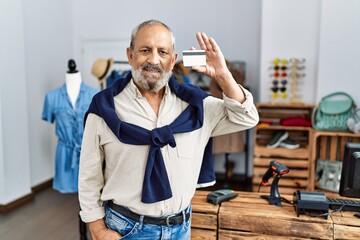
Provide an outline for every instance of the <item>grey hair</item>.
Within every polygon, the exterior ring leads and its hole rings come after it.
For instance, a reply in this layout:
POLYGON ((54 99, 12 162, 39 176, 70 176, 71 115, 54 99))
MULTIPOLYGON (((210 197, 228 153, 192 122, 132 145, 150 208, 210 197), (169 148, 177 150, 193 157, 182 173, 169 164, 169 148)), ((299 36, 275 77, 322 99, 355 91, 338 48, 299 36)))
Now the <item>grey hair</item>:
POLYGON ((134 28, 131 35, 130 50, 133 51, 134 49, 134 41, 137 34, 140 29, 146 26, 150 26, 152 25, 159 24, 166 28, 170 33, 172 39, 173 45, 174 50, 175 48, 175 39, 173 31, 165 24, 162 22, 161 21, 152 19, 153 20, 148 20, 139 24, 139 25, 134 28))

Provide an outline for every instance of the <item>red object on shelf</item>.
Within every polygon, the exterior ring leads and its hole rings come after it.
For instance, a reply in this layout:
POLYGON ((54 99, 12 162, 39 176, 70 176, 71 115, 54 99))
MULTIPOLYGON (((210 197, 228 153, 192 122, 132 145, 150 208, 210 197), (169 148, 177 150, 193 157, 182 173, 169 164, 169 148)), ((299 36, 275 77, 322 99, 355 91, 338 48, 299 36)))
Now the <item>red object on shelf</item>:
POLYGON ((310 120, 304 117, 298 116, 300 117, 294 117, 282 119, 280 121, 280 125, 285 126, 296 126, 311 127, 312 125, 310 120))

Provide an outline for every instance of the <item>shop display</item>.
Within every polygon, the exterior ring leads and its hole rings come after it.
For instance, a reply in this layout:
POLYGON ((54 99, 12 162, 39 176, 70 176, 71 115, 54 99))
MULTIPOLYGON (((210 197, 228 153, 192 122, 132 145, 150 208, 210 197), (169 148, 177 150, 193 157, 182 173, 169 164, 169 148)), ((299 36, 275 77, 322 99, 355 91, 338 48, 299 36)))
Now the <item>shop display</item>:
MULTIPOLYGON (((308 121, 311 117, 313 105, 303 104, 291 104, 285 103, 281 104, 265 103, 258 103, 256 106, 258 110, 260 123, 254 129, 253 162, 253 191, 257 191, 258 185, 267 169, 271 160, 277 161, 288 167, 291 171, 286 176, 286 180, 280 181, 281 185, 279 186, 280 190, 283 194, 292 194, 296 189, 305 190, 309 190, 307 186, 311 186, 312 181, 310 178, 312 170, 310 166, 311 162, 310 160, 311 154, 310 148, 312 147, 311 141, 312 128, 309 128, 308 121), (284 126, 281 124, 285 118, 288 125, 284 126)), ((264 188, 259 191, 264 191, 264 188)))
POLYGON ((270 72, 269 76, 271 81, 271 103, 295 103, 299 102, 299 98, 301 94, 299 87, 299 82, 306 76, 303 72, 305 68, 304 63, 306 59, 300 59, 296 58, 284 59, 276 58, 271 62, 270 69, 269 67, 270 72))
POLYGON ((91 98, 99 91, 88 86, 82 81, 80 72, 76 68, 76 64, 74 60, 69 60, 68 66, 69 70, 66 74, 65 83, 61 86, 46 93, 42 115, 42 119, 50 123, 56 123, 55 129, 55 133, 58 139, 58 143, 55 158, 55 174, 53 182, 53 188, 62 193, 74 193, 78 191, 79 160, 83 133, 84 120, 84 116, 89 106, 91 98))

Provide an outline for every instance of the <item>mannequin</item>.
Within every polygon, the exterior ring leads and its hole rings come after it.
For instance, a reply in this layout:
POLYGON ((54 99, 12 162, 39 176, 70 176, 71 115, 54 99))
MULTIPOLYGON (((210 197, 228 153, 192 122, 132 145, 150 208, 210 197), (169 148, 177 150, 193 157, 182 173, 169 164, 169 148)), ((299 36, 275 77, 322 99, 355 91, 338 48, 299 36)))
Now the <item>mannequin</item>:
POLYGON ((71 103, 74 109, 75 108, 76 102, 80 89, 81 84, 82 82, 81 77, 81 73, 77 70, 76 69, 76 64, 74 60, 72 59, 71 58, 68 62, 68 69, 69 69, 66 74, 65 79, 67 92, 71 102, 71 103))
MULTIPOLYGON (((83 135, 84 117, 87 110, 93 97, 99 91, 87 85, 82 81, 80 72, 76 68, 76 63, 72 58, 68 62, 68 70, 65 76, 65 83, 58 87, 47 92, 45 96, 43 110, 41 118, 46 121, 52 124, 56 121, 55 128, 55 133, 58 138, 57 148, 55 154, 55 174, 53 180, 53 188, 61 193, 74 193, 78 192, 78 176, 81 145, 83 135)), ((79 226, 81 240, 86 240, 86 224, 79 219, 79 226)))
MULTIPOLYGON (((68 62, 68 70, 65 77, 66 89, 72 105, 75 110, 76 105, 76 101, 78 97, 82 81, 81 78, 81 73, 77 70, 76 69, 76 64, 74 60, 70 59, 68 62)), ((82 221, 80 217, 79 218, 79 225, 80 239, 83 240, 87 240, 86 231, 86 224, 82 221)))

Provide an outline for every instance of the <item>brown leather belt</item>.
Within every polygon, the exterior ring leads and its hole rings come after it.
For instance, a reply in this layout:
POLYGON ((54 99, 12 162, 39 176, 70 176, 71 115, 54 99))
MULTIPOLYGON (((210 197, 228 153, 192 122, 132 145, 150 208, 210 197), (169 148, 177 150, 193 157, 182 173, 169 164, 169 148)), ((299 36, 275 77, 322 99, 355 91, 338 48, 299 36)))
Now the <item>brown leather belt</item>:
MULTIPOLYGON (((182 211, 181 212, 174 215, 170 215, 166 217, 156 217, 144 216, 143 221, 143 223, 147 224, 162 225, 172 226, 173 225, 182 224, 184 220, 182 211)), ((120 214, 126 217, 136 221, 140 221, 140 216, 142 216, 138 214, 133 212, 127 208, 124 207, 116 204, 111 201, 108 201, 108 206, 115 211, 120 214)), ((190 217, 190 213, 186 213, 188 214, 185 214, 185 220, 187 221, 190 217)))

